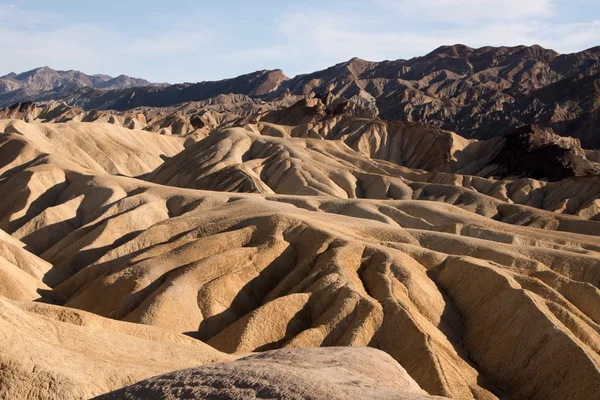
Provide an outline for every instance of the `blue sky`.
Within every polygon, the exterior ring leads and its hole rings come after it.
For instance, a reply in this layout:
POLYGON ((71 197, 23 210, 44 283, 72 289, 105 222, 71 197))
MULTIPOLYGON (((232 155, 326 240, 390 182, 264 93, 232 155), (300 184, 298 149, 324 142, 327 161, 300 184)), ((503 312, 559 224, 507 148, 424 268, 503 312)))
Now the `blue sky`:
POLYGON ((600 44, 600 0, 340 0, 266 1, 119 0, 90 1, 78 0, 0 0, 0 74, 23 71, 46 65, 56 69, 77 69, 87 73, 125 74, 157 81, 178 82, 222 79, 257 70, 280 68, 289 76, 321 69, 355 56, 374 61, 420 56, 441 45, 460 43, 471 46, 537 44, 565 53, 579 51, 600 44))

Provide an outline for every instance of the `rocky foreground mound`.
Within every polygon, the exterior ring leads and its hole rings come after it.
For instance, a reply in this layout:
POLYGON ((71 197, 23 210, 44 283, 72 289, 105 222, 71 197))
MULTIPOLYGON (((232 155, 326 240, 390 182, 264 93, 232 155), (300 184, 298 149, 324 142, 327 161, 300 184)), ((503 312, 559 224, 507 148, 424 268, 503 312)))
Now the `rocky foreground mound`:
POLYGON ((243 398, 304 399, 308 400, 327 399, 338 400, 367 398, 377 400, 417 400, 431 399, 392 358, 381 352, 367 348, 346 348, 301 349, 270 351, 240 359, 233 362, 212 365, 175 372, 137 383, 129 387, 95 398, 99 400, 166 398, 188 399, 211 398, 223 398, 228 399, 243 398))
MULTIPOLYGON (((504 177, 465 175, 460 169, 491 170, 502 151, 436 128, 414 125, 418 135, 407 126, 376 131, 372 119, 331 113, 286 126, 291 116, 305 118, 308 103, 276 115, 268 111, 241 117, 230 127, 207 131, 205 137, 185 138, 95 122, 42 123, 0 120, 0 296, 0 397, 75 399, 95 396, 135 384, 107 398, 141 398, 153 395, 295 396, 313 398, 425 398, 430 395, 459 399, 591 399, 600 391, 600 186, 597 175, 537 180, 526 176, 527 170, 504 177), (346 349, 313 350, 341 346, 346 349)), ((540 133, 530 149, 536 150, 548 138, 567 155, 591 162, 589 154, 570 142, 540 133)))

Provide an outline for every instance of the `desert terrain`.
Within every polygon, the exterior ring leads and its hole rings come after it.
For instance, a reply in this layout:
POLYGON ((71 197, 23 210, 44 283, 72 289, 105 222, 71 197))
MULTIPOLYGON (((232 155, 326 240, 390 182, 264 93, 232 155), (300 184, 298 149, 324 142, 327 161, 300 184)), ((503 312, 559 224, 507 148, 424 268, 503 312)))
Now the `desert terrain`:
POLYGON ((0 111, 0 399, 280 398, 291 399, 593 399, 600 395, 600 136, 595 119, 599 108, 597 79, 599 48, 565 56, 537 47, 471 49, 464 46, 448 46, 417 59, 375 63, 355 59, 320 72, 290 79, 279 71, 255 73, 224 81, 179 87, 180 97, 170 98, 173 87, 127 77, 114 78, 47 71, 3 77, 5 98, 26 99, 0 111), (56 89, 54 82, 77 79, 77 90, 56 89), (121 102, 130 91, 139 91, 134 105, 121 102), (510 113, 493 106, 511 104, 510 113))

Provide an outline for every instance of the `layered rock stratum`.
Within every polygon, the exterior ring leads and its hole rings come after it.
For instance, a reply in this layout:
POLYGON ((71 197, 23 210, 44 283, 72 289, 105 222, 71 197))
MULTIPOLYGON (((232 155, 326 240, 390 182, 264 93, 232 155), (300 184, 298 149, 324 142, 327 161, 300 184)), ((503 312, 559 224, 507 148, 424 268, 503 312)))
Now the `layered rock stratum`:
MULTIPOLYGON (((538 121, 485 140, 467 138, 436 125, 383 119, 365 94, 341 97, 332 92, 325 95, 295 95, 291 93, 261 100, 250 96, 226 95, 175 106, 93 111, 60 102, 18 104, 0 113, 0 397, 20 399, 260 398, 489 399, 592 399, 600 392, 600 154, 538 121)), ((277 92, 282 76, 277 75, 258 91, 277 92)), ((354 60, 358 76, 374 66, 354 60)), ((585 65, 586 55, 564 63, 585 65)), ((556 54, 549 62, 560 65, 556 54)))

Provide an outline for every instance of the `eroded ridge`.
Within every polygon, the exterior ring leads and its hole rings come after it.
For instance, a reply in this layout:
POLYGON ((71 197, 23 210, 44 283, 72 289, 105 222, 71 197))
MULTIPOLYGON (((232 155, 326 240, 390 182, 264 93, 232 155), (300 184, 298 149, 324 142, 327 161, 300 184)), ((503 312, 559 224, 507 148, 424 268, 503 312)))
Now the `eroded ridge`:
MULTIPOLYGON (((453 398, 570 398, 586 400, 600 390, 600 244, 600 223, 584 205, 596 196, 592 184, 581 198, 568 199, 567 185, 586 185, 588 181, 576 179, 539 183, 539 197, 506 189, 519 180, 500 180, 413 169, 370 158, 337 140, 270 137, 248 126, 218 131, 184 150, 181 139, 146 132, 148 145, 141 151, 127 147, 136 131, 123 129, 114 134, 109 125, 98 125, 113 142, 107 151, 92 152, 84 162, 74 154, 85 145, 100 149, 100 143, 86 136, 86 125, 32 126, 19 121, 9 123, 1 137, 0 190, 5 194, 0 205, 0 253, 2 333, 7 340, 0 346, 1 378, 12 393, 25 397, 46 391, 56 398, 77 398, 98 395, 159 374, 213 362, 224 362, 254 352, 287 349, 272 357, 303 357, 299 348, 343 346, 357 357, 350 347, 371 347, 387 353, 395 375, 372 394, 385 398, 402 391, 397 382, 409 381, 407 396, 437 395, 453 398)), ((145 390, 165 378, 174 382, 195 374, 190 370, 139 384, 127 390, 145 390)), ((204 371, 234 371, 247 363, 261 362, 261 355, 204 371)))

